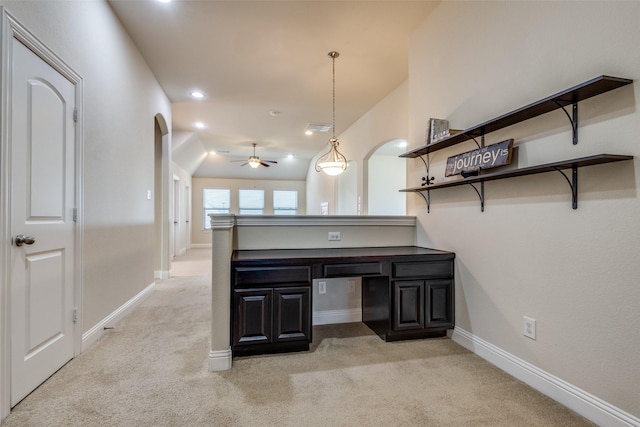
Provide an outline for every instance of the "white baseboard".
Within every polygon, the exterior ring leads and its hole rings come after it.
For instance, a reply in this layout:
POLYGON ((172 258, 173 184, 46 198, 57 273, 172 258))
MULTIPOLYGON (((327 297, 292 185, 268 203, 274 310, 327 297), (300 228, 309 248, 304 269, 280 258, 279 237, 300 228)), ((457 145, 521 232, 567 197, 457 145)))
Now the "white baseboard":
POLYGON ((230 347, 226 350, 210 350, 209 355, 209 372, 214 372, 227 370, 231 369, 232 363, 232 351, 230 347))
POLYGON ((329 310, 313 312, 312 321, 312 325, 321 325, 345 323, 362 322, 362 309, 347 309, 345 310, 329 310))
POLYGON ((104 333, 104 329, 112 326, 125 317, 143 301, 155 288, 155 281, 132 298, 82 335, 81 352, 83 352, 99 339, 104 333))
POLYGON ((169 279, 171 275, 171 270, 164 270, 160 271, 156 270, 155 272, 154 270, 154 277, 155 279, 164 280, 169 279))
POLYGON ((640 419, 565 381, 507 352, 459 327, 455 327, 451 339, 484 359, 535 389, 548 396, 598 425, 612 427, 621 427, 640 426, 640 419))
POLYGON ((212 248, 212 243, 193 243, 190 245, 190 249, 199 249, 212 248))

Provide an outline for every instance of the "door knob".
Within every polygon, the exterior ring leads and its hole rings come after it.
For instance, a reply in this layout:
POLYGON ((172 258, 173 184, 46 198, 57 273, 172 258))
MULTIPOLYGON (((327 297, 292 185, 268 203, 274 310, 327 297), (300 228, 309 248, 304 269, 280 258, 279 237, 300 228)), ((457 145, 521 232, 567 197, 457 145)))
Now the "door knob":
POLYGON ((17 247, 21 246, 24 244, 29 245, 33 245, 31 244, 35 243, 35 238, 31 236, 25 236, 21 234, 18 234, 14 240, 17 247))

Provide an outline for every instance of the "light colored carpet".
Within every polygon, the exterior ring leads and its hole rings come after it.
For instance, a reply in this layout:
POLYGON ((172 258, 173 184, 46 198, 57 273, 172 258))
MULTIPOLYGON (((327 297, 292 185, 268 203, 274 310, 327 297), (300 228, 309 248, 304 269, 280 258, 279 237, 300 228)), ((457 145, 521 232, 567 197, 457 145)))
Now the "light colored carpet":
POLYGON ((79 357, 70 362, 17 406, 2 425, 8 427, 23 426, 591 426, 588 421, 513 378, 446 338, 385 343, 361 323, 314 327, 314 344, 309 352, 234 359, 233 370, 217 373, 207 372, 210 319, 210 250, 190 250, 173 264, 173 278, 157 282, 157 289, 136 310, 79 357))

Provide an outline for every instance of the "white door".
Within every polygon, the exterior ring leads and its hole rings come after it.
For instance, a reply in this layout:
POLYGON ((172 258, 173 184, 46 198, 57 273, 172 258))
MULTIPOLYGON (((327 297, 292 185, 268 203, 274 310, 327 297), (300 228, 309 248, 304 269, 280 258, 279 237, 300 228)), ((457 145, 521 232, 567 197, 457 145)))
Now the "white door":
POLYGON ((74 123, 75 85, 14 38, 12 43, 13 69, 11 80, 11 128, 10 143, 11 157, 10 224, 12 240, 10 272, 11 348, 11 406, 15 405, 74 356, 74 252, 75 226, 74 220, 75 196, 75 128, 74 123))
POLYGON ((173 235, 172 242, 173 247, 171 252, 173 257, 177 257, 180 253, 181 249, 180 240, 180 211, 181 207, 180 190, 180 182, 178 178, 174 177, 173 202, 173 226, 172 231, 173 235))

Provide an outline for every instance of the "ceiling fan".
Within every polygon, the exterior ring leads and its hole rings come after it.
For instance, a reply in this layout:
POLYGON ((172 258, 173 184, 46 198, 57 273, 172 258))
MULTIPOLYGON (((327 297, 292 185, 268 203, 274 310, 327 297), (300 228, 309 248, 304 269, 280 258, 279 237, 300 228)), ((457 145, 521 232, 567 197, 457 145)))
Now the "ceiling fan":
POLYGON ((246 162, 240 165, 244 166, 248 164, 253 168, 256 168, 261 165, 262 166, 267 167, 271 166, 267 163, 277 164, 277 161, 269 160, 260 160, 260 159, 255 153, 256 143, 253 143, 253 155, 249 157, 250 158, 246 161, 242 160, 232 160, 235 162, 243 161, 246 162))

